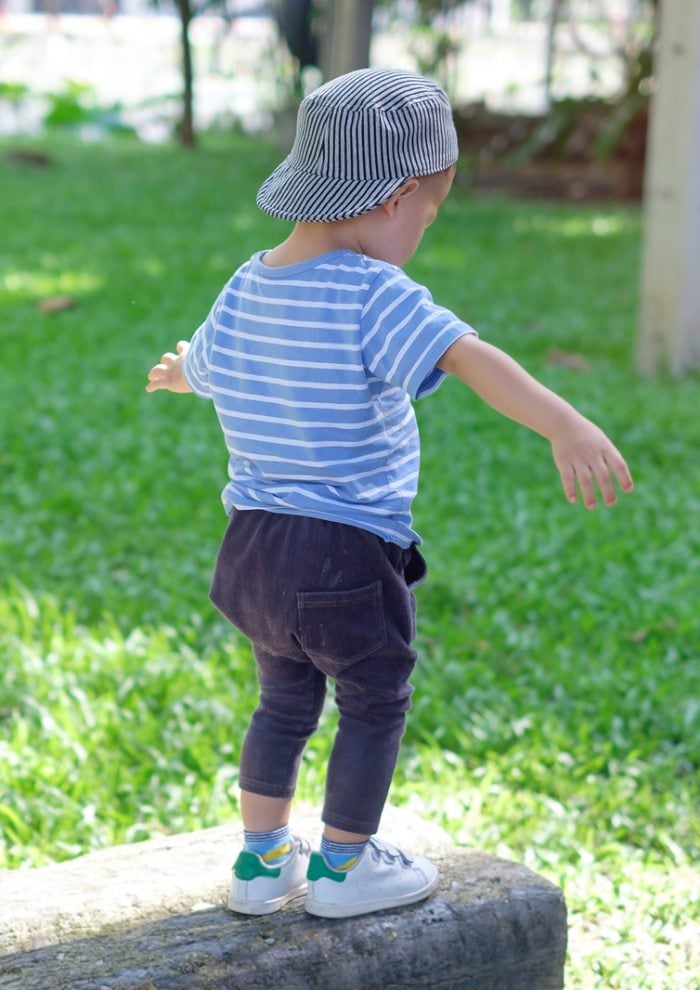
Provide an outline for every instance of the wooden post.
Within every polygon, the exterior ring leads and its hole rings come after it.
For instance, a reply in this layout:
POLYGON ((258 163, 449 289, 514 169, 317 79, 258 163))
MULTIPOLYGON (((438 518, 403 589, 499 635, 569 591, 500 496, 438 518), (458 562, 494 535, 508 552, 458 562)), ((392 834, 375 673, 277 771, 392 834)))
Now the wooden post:
POLYGON ((664 0, 660 5, 660 44, 656 60, 657 89, 652 98, 650 128, 645 183, 645 230, 642 275, 641 323, 637 354, 638 369, 647 375, 664 370, 677 374, 700 365, 700 3, 696 0, 664 0))
POLYGON ((324 79, 329 80, 347 72, 369 66, 369 61, 373 0, 327 0, 325 7, 325 23, 321 47, 321 67, 324 79))

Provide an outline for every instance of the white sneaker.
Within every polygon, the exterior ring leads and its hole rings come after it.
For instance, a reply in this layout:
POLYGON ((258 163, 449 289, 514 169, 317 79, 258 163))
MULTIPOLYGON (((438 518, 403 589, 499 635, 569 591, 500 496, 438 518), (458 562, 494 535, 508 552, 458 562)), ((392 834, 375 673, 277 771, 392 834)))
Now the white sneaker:
POLYGON ((267 865, 258 854, 245 850, 240 853, 234 865, 228 906, 230 910, 251 915, 265 915, 274 913, 292 899, 304 893, 308 887, 306 878, 311 847, 307 841, 294 837, 292 841, 293 849, 288 859, 277 867, 267 865))
POLYGON ((346 871, 336 871, 331 868, 321 853, 312 852, 308 870, 308 891, 305 904, 306 911, 314 915, 327 918, 344 918, 414 903, 427 897, 438 885, 439 877, 437 868, 424 857, 411 857, 393 845, 372 838, 357 863, 346 871))

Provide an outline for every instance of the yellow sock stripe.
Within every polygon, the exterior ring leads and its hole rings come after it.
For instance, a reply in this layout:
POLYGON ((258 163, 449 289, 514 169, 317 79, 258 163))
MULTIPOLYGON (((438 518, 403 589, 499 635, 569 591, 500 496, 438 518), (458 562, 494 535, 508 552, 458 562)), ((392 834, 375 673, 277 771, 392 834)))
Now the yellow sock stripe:
POLYGON ((343 863, 337 866, 333 867, 336 871, 344 871, 348 870, 355 865, 359 858, 359 856, 355 855, 343 863))
POLYGON ((264 853, 261 858, 265 863, 272 863, 281 858, 282 858, 290 853, 292 849, 292 845, 288 842, 264 853))

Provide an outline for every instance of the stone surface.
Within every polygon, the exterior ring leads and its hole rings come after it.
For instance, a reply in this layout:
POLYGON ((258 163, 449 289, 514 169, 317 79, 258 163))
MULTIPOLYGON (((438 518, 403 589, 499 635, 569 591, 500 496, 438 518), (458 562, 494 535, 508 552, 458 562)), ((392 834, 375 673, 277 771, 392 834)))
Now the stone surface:
MULTIPOLYGON (((383 831, 388 835, 411 835, 405 846, 429 853, 439 866, 442 880, 437 893, 419 905, 336 922, 308 917, 300 900, 268 918, 247 918, 227 912, 222 906, 227 890, 227 868, 221 878, 222 858, 228 864, 237 832, 233 827, 113 849, 42 870, 0 875, 3 954, 0 958, 0 986, 5 990, 273 990, 485 990, 562 990, 566 941, 566 911, 561 891, 524 867, 477 852, 451 849, 444 833, 403 812, 388 811, 383 831), (31 924, 31 903, 40 922, 31 924), (151 885, 159 888, 158 897, 148 895, 151 885)), ((315 837, 298 821, 296 831, 315 837)))
MULTIPOLYGON (((41 947, 104 931, 223 905, 227 898, 231 865, 242 843, 242 827, 237 823, 191 833, 160 837, 144 842, 113 847, 65 862, 31 870, 0 871, 0 955, 41 947)), ((406 810, 386 806, 380 830, 388 838, 406 835, 405 845, 430 855, 450 847, 450 838, 443 829, 406 810)), ((318 810, 304 807, 296 813, 292 825, 294 832, 317 845, 320 835, 320 820, 318 810)))

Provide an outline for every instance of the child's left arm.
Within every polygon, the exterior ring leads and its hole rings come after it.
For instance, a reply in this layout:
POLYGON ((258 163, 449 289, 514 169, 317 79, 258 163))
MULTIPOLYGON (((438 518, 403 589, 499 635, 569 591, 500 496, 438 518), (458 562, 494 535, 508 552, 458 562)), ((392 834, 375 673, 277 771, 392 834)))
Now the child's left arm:
POLYGON ((577 483, 587 509, 596 508, 595 482, 606 505, 612 505, 617 501, 613 481, 615 477, 624 493, 632 491, 633 481, 625 460, 605 434, 563 399, 537 381, 504 352, 472 335, 466 335, 454 342, 436 364, 439 368, 460 378, 497 411, 547 438, 551 443, 553 456, 560 475, 566 497, 572 502, 577 501, 577 483))
POLYGON ((177 354, 170 352, 165 353, 161 358, 160 362, 153 366, 148 374, 148 383, 145 388, 148 393, 163 389, 178 393, 187 393, 192 391, 184 377, 183 366, 184 359, 189 347, 189 342, 180 340, 177 345, 177 354))

